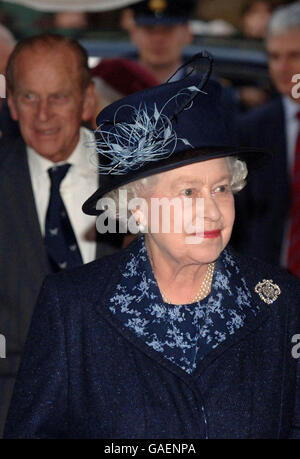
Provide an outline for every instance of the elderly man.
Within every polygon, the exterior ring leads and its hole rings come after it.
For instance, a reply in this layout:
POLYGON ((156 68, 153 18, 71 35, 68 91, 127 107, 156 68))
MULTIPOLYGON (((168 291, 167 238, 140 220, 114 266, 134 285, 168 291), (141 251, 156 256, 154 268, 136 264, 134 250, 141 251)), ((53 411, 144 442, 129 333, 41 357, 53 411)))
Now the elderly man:
POLYGON ((18 120, 22 137, 2 146, 0 152, 0 187, 1 191, 0 254, 1 261, 0 312, 0 333, 6 337, 7 357, 0 360, 0 414, 2 427, 33 309, 45 274, 81 265, 114 250, 108 241, 96 241, 95 220, 82 213, 81 206, 90 193, 98 187, 98 176, 95 168, 88 159, 94 155, 93 134, 80 124, 90 118, 94 104, 94 94, 85 50, 74 40, 55 35, 41 35, 20 41, 10 57, 7 69, 8 102, 13 120, 18 120))
POLYGON ((175 2, 170 0, 145 0, 133 6, 134 21, 132 26, 129 30, 131 40, 137 47, 139 56, 138 57, 140 64, 153 74, 158 81, 163 83, 172 75, 182 62, 183 57, 182 54, 184 49, 192 40, 192 34, 188 22, 189 17, 196 3, 194 0, 179 0, 175 2))
POLYGON ((279 93, 278 97, 267 104, 251 112, 241 120, 240 133, 240 143, 247 146, 254 146, 267 148, 274 153, 272 164, 265 167, 256 176, 249 179, 249 187, 242 192, 238 198, 238 207, 235 234, 235 244, 237 248, 249 254, 263 259, 271 263, 280 264, 286 267, 295 275, 300 276, 300 227, 299 223, 300 207, 300 99, 293 88, 296 83, 292 81, 294 75, 300 74, 300 3, 297 2, 276 10, 271 17, 267 31, 266 46, 269 58, 269 65, 270 75, 279 93))

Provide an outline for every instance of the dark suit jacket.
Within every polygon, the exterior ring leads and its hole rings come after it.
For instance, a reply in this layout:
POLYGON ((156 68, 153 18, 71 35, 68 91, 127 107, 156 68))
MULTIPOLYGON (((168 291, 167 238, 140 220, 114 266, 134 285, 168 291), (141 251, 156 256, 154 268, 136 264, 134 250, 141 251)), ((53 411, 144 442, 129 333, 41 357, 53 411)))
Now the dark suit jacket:
POLYGON ((0 103, 0 146, 4 142, 8 140, 16 138, 20 133, 19 126, 17 122, 12 119, 9 110, 6 99, 5 99, 1 105, 1 100, 0 103))
MULTIPOLYGON (((20 137, 0 148, 0 219, 0 328, 0 333, 6 336, 6 359, 0 359, 0 432, 3 425, 9 403, 13 385, 30 322, 33 309, 44 278, 50 271, 36 210, 28 165, 25 144, 20 137)), ((118 241, 114 240, 114 236, 100 236, 97 232, 97 257, 112 253, 118 249, 117 245, 118 241)))
POLYGON ((194 373, 190 375, 149 346, 110 312, 108 306, 122 275, 122 268, 131 258, 134 242, 128 248, 108 257, 69 271, 50 276, 45 282, 34 315, 6 426, 6 437, 13 438, 186 438, 275 438, 300 437, 300 359, 292 358, 292 338, 300 330, 300 282, 279 268, 273 268, 258 260, 234 256, 251 295, 251 302, 256 314, 250 314, 241 328, 211 351, 198 365, 194 373), (255 286, 264 279, 273 279, 282 292, 272 304, 266 304, 254 290, 255 286))
POLYGON ((281 98, 278 97, 267 104, 250 112, 240 119, 239 128, 239 144, 243 146, 262 147, 270 151, 273 155, 272 160, 263 167, 249 175, 248 184, 236 197, 236 221, 234 229, 232 242, 236 249, 243 253, 260 258, 270 263, 279 264, 284 234, 290 203, 290 192, 284 114, 281 98))

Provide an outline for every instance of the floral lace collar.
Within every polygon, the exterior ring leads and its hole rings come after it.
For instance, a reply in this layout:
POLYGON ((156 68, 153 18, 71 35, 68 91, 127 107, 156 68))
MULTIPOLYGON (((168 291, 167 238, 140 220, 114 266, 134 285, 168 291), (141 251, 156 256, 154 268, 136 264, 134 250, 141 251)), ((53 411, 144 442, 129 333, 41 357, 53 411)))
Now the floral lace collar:
POLYGON ((240 268, 228 249, 225 249, 217 260, 210 295, 200 302, 187 305, 171 305, 164 303, 152 270, 143 236, 140 236, 133 244, 126 260, 121 267, 121 279, 110 299, 109 309, 124 325, 155 350, 161 353, 168 359, 190 374, 196 369, 197 363, 201 360, 213 349, 244 326, 246 316, 250 314, 256 316, 259 307, 251 300, 251 295, 244 278, 240 276, 240 268))

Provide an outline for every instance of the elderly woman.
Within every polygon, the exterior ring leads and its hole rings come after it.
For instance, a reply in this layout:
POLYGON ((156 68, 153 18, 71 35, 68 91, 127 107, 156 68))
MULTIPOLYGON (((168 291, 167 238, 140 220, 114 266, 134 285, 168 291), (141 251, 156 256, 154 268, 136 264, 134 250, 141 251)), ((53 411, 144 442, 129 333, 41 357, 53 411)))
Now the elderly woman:
POLYGON ((238 256, 228 246, 234 221, 234 193, 245 186, 248 166, 252 169, 263 156, 263 152, 233 148, 228 141, 219 109, 219 85, 208 81, 204 91, 198 77, 189 77, 179 81, 159 86, 128 97, 104 109, 98 119, 99 169, 104 178, 102 186, 84 205, 84 211, 90 214, 100 213, 97 229, 104 230, 113 209, 122 219, 129 209, 129 220, 136 222, 141 234, 125 249, 116 254, 68 272, 50 276, 43 286, 33 319, 6 426, 6 437, 35 438, 281 438, 300 436, 299 405, 297 336, 300 332, 300 282, 283 271, 260 262, 238 256))

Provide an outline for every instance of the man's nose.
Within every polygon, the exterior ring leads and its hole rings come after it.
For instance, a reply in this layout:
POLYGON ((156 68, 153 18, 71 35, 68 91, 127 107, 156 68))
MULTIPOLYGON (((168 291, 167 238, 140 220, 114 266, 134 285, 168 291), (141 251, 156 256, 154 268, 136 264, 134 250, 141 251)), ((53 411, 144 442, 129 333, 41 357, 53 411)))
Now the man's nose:
POLYGON ((47 121, 50 117, 51 115, 50 108, 49 104, 47 100, 40 100, 37 106, 36 117, 41 121, 47 121))

